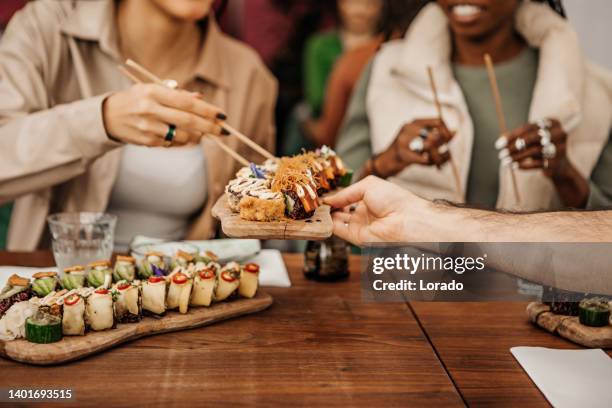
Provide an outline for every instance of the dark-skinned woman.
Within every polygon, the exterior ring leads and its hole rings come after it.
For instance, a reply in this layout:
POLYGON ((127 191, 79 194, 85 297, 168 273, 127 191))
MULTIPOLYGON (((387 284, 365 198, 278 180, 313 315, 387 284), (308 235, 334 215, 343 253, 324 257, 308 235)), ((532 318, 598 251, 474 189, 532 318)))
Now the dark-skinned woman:
POLYGON ((529 1, 455 0, 439 0, 425 8, 417 17, 403 39, 385 46, 374 61, 366 100, 373 155, 365 164, 363 174, 379 175, 426 198, 458 201, 453 175, 447 162, 452 154, 457 165, 464 195, 460 201, 481 207, 529 210, 553 209, 562 207, 597 208, 612 205, 612 146, 609 141, 612 118, 612 74, 585 61, 581 53, 576 34, 567 21, 548 6, 529 1), (489 53, 494 62, 509 132, 501 136, 483 56, 489 53), (444 122, 438 120, 426 69, 431 66, 435 75, 442 106, 444 122), (513 166, 521 199, 520 205, 515 199, 509 169, 513 166))

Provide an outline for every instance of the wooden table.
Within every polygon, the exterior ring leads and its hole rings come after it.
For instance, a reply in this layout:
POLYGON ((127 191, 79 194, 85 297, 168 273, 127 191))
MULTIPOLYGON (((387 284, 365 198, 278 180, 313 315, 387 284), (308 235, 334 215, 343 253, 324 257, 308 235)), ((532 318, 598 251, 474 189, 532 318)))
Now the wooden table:
MULTIPOLYGON (((524 303, 471 303, 413 302, 409 304, 362 304, 358 274, 360 266, 358 257, 351 260, 351 278, 347 282, 328 284, 307 281, 301 276, 302 256, 284 255, 293 284, 289 289, 274 288, 265 289, 275 297, 275 305, 259 314, 199 329, 140 339, 100 355, 59 367, 36 368, 0 359, 0 389, 13 386, 48 387, 74 387, 79 406, 99 406, 162 405, 166 406, 209 405, 250 406, 254 405, 403 407, 420 406, 548 406, 545 399, 509 352, 512 346, 539 346, 557 348, 578 348, 572 343, 538 329, 527 321, 524 303)), ((20 254, 0 252, 0 265, 47 266, 53 261, 49 253, 20 254)))
MULTIPOLYGON (((442 407, 465 406, 460 396, 407 304, 361 304, 358 258, 351 260, 352 276, 346 283, 324 284, 307 281, 301 276, 302 257, 288 254, 285 259, 293 284, 290 289, 272 288, 266 290, 276 299, 270 309, 258 314, 188 331, 167 334, 140 339, 99 355, 58 367, 34 367, 0 359, 0 387, 73 388, 78 402, 67 406, 219 406, 289 406, 442 407)), ((0 252, 0 265, 46 266, 53 262, 48 252, 22 254, 0 252)))

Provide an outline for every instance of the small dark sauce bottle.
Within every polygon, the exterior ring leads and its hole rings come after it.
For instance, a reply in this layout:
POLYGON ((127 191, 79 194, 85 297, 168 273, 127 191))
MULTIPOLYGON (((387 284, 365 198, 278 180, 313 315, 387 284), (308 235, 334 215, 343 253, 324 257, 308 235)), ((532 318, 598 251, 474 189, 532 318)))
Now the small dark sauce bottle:
POLYGON ((334 236, 323 241, 308 241, 305 251, 304 274, 307 279, 325 282, 332 282, 347 279, 349 275, 348 261, 350 246, 343 240, 334 236))

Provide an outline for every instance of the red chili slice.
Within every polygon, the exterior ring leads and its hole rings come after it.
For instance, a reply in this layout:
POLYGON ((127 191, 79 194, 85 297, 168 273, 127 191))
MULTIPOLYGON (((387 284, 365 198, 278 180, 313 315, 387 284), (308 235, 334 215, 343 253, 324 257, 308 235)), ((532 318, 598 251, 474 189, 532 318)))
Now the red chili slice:
POLYGON ((156 276, 152 276, 148 278, 149 283, 157 283, 162 281, 165 279, 162 277, 156 276))
POLYGON ((252 263, 248 263, 250 264, 245 265, 245 271, 252 273, 258 273, 259 271, 259 265, 252 263))
POLYGON ((99 289, 98 288, 95 292, 95 293, 104 295, 107 294, 108 294, 108 290, 103 288, 99 289))
POLYGON ((187 283, 188 278, 185 274, 181 273, 176 273, 173 277, 172 279, 175 284, 184 284, 186 281, 187 283))
POLYGON ((222 271, 221 277, 224 281, 229 282, 233 282, 237 279, 235 278, 234 278, 230 272, 226 271, 224 271, 223 273, 222 271))
POLYGON ((198 273, 201 279, 210 279, 214 277, 215 275, 213 271, 209 270, 205 270, 198 273))
POLYGON ((68 297, 64 300, 64 304, 68 306, 71 306, 75 304, 80 300, 80 296, 76 294, 74 294, 68 297))
POLYGON ((127 283, 123 283, 125 284, 118 285, 117 288, 119 290, 123 290, 127 289, 131 287, 131 284, 127 283))

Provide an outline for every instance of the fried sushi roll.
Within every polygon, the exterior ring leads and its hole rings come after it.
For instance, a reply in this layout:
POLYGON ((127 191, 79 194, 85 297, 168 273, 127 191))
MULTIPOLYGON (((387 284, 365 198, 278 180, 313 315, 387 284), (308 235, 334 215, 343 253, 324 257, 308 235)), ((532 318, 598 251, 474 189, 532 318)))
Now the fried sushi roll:
POLYGON ((115 305, 115 318, 118 323, 134 323, 141 320, 141 296, 140 287, 125 280, 117 283, 114 288, 116 298, 115 305))
POLYGON ((147 279, 152 276, 166 276, 168 272, 166 263, 164 259, 164 254, 160 252, 150 252, 145 255, 139 266, 138 271, 139 276, 143 279, 147 279))
POLYGON ((124 256, 118 255, 116 259, 113 271, 113 280, 116 282, 124 281, 131 282, 136 278, 136 272, 135 259, 130 256, 124 256))
POLYGON ((230 262, 218 271, 218 283, 215 292, 214 299, 217 301, 222 301, 228 298, 236 292, 240 284, 240 265, 235 262, 230 262))
POLYGON ((78 265, 68 268, 64 269, 64 275, 60 280, 61 286, 65 289, 70 291, 84 287, 85 283, 85 267, 78 265))
POLYGON ((66 336, 81 336, 85 334, 86 322, 85 324, 86 302, 80 295, 74 293, 64 299, 63 303, 62 326, 62 333, 66 336))
POLYGON ((269 180, 254 178, 236 178, 238 179, 231 180, 226 187, 226 194, 228 202, 228 205, 233 212, 240 213, 240 202, 247 192, 251 192, 259 190, 269 190, 270 186, 269 180))
POLYGON ((253 298, 257 292, 259 281, 258 282, 260 266, 254 263, 250 263, 241 268, 239 290, 239 294, 243 297, 249 298, 253 298))
POLYGON ((196 265, 193 283, 193 288, 191 296, 190 305, 195 306, 210 306, 217 283, 217 272, 221 267, 217 264, 212 262, 205 265, 200 263, 196 265))
POLYGON ((113 299, 111 292, 105 288, 99 288, 92 293, 86 300, 86 314, 88 323, 90 328, 95 331, 99 331, 111 329, 115 326, 113 299))
POLYGON ((33 275, 34 280, 33 280, 31 288, 36 295, 40 297, 44 297, 54 291, 58 288, 59 282, 56 272, 38 272, 33 275))
POLYGON ((142 289, 142 308, 143 312, 147 312, 148 314, 159 315, 163 315, 166 310, 166 281, 164 277, 155 276, 151 276, 148 280, 143 282, 142 289))
POLYGON ((102 287, 106 289, 110 288, 112 281, 112 273, 111 266, 109 261, 100 261, 92 263, 88 264, 87 279, 88 283, 90 287, 97 288, 102 287))
POLYGON ((188 309, 193 281, 186 271, 178 267, 169 277, 170 281, 166 303, 169 310, 178 308, 180 313, 183 314, 187 313, 188 309))
POLYGON ((248 192, 246 194, 241 200, 239 206, 240 218, 246 220, 269 222, 272 221, 278 221, 284 217, 285 209, 285 201, 281 193, 273 192, 270 190, 257 190, 248 192))

